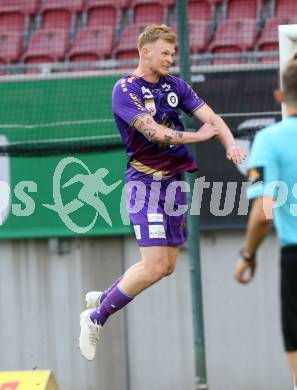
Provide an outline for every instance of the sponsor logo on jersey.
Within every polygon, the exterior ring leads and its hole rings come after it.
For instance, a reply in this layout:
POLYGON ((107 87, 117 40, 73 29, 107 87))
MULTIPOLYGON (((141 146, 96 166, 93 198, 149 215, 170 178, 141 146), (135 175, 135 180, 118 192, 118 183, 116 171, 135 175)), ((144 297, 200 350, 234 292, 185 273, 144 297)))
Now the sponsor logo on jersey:
POLYGON ((154 97, 152 93, 149 88, 147 88, 143 86, 142 89, 141 89, 145 99, 153 99, 154 97))
POLYGON ((163 222, 163 214, 157 213, 149 213, 147 214, 148 220, 148 222, 163 222))
POLYGON ((162 88, 166 91, 164 92, 169 92, 171 90, 171 86, 168 84, 164 83, 163 85, 162 83, 162 88))
POLYGON ((132 100, 137 108, 141 111, 145 111, 145 109, 142 104, 139 100, 137 96, 138 95, 132 94, 134 93, 129 93, 129 95, 132 100))
POLYGON ((164 225, 149 225, 149 238, 166 238, 164 225))

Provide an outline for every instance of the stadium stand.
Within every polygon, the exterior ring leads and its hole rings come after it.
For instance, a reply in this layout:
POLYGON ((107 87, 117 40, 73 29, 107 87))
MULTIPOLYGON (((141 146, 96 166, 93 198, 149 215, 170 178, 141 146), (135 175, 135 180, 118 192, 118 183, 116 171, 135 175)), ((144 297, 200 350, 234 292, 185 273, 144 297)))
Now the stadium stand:
POLYGON ((114 28, 112 27, 100 26, 102 27, 90 27, 79 30, 75 40, 69 54, 69 60, 72 62, 84 62, 97 61, 111 56, 114 43, 114 28))
MULTIPOLYGON (((255 20, 250 19, 234 20, 224 20, 218 27, 213 41, 210 46, 210 49, 213 54, 234 53, 241 53, 245 51, 249 51, 253 49, 255 44, 255 41, 257 37, 257 29, 255 20)), ((239 58, 225 58, 223 59, 217 59, 212 62, 216 64, 241 63, 243 60, 239 58)))
POLYGON ((209 22, 207 21, 190 21, 189 24, 190 46, 190 50, 191 54, 195 54, 204 52, 207 48, 209 39, 209 22))
POLYGON ((175 1, 173 0, 134 0, 133 6, 134 18, 134 24, 144 24, 153 23, 157 24, 168 23, 168 15, 169 9, 175 5, 175 1))
POLYGON ((87 4, 87 23, 89 27, 109 26, 115 29, 117 23, 118 13, 120 9, 120 4, 116 2, 111 2, 107 0, 90 0, 87 4))
POLYGON ((116 59, 121 60, 132 59, 137 58, 138 54, 138 53, 134 39, 131 39, 131 37, 136 37, 140 34, 144 27, 144 25, 140 24, 134 24, 128 26, 123 30, 118 46, 115 48, 114 53, 116 59))
POLYGON ((0 64, 4 65, 6 64, 15 63, 19 61, 21 57, 22 51, 22 46, 23 38, 22 34, 8 31, 9 32, 0 32, 0 64))
POLYGON ((42 0, 41 17, 41 25, 43 29, 63 29, 70 32, 74 31, 76 15, 82 11, 84 3, 83 0, 42 0))
MULTIPOLYGON (((19 62, 32 63, 54 62, 67 60, 71 62, 96 61, 103 59, 123 60, 137 58, 136 37, 147 23, 168 23, 176 29, 176 0, 4 0, 0 0, 0 56, 1 64, 11 64, 19 62), (69 34, 65 41, 65 33, 69 34)), ((247 61, 278 61, 278 57, 269 56, 269 52, 278 50, 278 24, 297 23, 297 0, 188 0, 188 10, 190 45, 190 52, 200 64, 199 54, 215 55, 209 62, 216 64, 241 63, 247 61), (216 58, 216 54, 233 53, 233 58, 216 58), (255 57, 239 55, 246 52, 253 52, 255 57)), ((119 68, 123 67, 119 62, 119 68)))
POLYGON ((39 4, 39 0, 0 0, 0 13, 21 13, 25 15, 29 15, 36 14, 38 9, 39 4))
POLYGON ((228 1, 227 12, 227 18, 232 20, 251 19, 255 20, 259 19, 260 9, 261 11, 262 1, 260 0, 230 0, 228 1))
POLYGON ((67 31, 61 30, 53 30, 43 29, 37 31, 33 33, 29 42, 28 50, 24 56, 24 62, 32 64, 33 63, 49 63, 65 59, 65 58, 69 43, 69 35, 67 31))
POLYGON ((0 0, 0 27, 1 31, 9 31, 24 32, 25 22, 28 22, 29 16, 36 15, 39 7, 39 0, 0 0))
POLYGON ((275 16, 279 18, 286 18, 295 16, 295 20, 297 17, 297 1, 295 0, 277 0, 275 4, 275 16))
POLYGON ((193 21, 205 21, 209 22, 211 19, 211 10, 212 6, 211 3, 206 0, 202 1, 190 1, 188 4, 188 18, 190 22, 193 21))
MULTIPOLYGON (((258 42, 258 48, 259 52, 263 52, 278 51, 279 47, 278 42, 278 26, 282 24, 288 24, 296 22, 297 18, 295 20, 287 17, 283 18, 284 17, 276 17, 268 20, 265 25, 264 29, 260 38, 258 42)), ((278 55, 276 56, 260 56, 260 62, 277 62, 279 59, 278 55)))
POLYGON ((28 28, 28 20, 26 16, 24 14, 20 13, 1 13, 0 16, 0 31, 4 31, 3 32, 7 31, 20 34, 24 34, 27 32, 28 28))
POLYGON ((0 0, 0 32, 13 32, 22 34, 27 35, 28 33, 30 22, 30 17, 37 14, 38 9, 39 5, 39 0, 0 0))

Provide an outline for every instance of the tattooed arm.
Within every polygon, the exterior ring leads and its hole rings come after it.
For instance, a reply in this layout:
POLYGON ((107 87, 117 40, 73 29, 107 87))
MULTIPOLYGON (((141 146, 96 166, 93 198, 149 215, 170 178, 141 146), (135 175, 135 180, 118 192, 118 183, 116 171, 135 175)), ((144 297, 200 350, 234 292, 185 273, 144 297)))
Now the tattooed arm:
POLYGON ((136 129, 144 135, 149 141, 157 143, 166 144, 182 144, 200 142, 205 141, 216 136, 217 134, 217 129, 213 126, 207 124, 203 126, 196 132, 177 131, 163 125, 157 124, 150 114, 145 114, 137 117, 133 125, 136 129))

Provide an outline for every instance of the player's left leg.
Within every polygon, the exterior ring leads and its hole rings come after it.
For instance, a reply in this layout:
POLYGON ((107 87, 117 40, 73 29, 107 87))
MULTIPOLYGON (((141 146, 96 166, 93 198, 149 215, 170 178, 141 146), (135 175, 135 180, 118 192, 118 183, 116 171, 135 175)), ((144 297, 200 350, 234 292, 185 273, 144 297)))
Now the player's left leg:
MULTIPOLYGON (((91 291, 87 293, 85 298, 86 304, 87 309, 94 309, 99 307, 105 299, 110 292, 120 283, 124 276, 124 273, 112 283, 106 290, 102 291, 91 291)), ((179 246, 167 246, 168 260, 168 264, 167 271, 165 276, 169 276, 175 271, 177 258, 179 253, 179 246)), ((130 267, 131 272, 133 269, 138 267, 138 262, 130 267)))

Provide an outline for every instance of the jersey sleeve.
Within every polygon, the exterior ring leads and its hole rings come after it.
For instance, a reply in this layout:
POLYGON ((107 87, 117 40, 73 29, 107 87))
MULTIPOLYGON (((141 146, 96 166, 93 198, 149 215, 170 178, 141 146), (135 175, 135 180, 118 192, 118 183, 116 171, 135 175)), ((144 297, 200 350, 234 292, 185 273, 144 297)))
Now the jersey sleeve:
POLYGON ((198 96, 198 95, 188 83, 181 79, 176 79, 178 80, 177 85, 178 91, 179 89, 180 103, 180 107, 183 111, 189 115, 192 115, 193 112, 204 104, 204 100, 198 96))
POLYGON ((279 166, 276 152, 274 151, 273 144, 270 137, 267 137, 265 133, 259 132, 255 138, 249 159, 248 168, 248 178, 251 184, 247 191, 247 196, 249 200, 268 195, 276 199, 277 193, 277 187, 274 182, 279 182, 280 178, 279 175, 279 166))
POLYGON ((120 79, 116 84, 113 90, 112 97, 112 109, 113 113, 119 117, 130 126, 132 127, 135 121, 138 116, 143 115, 149 113, 143 104, 141 98, 141 94, 139 90, 135 84, 130 83, 125 79, 120 79))

